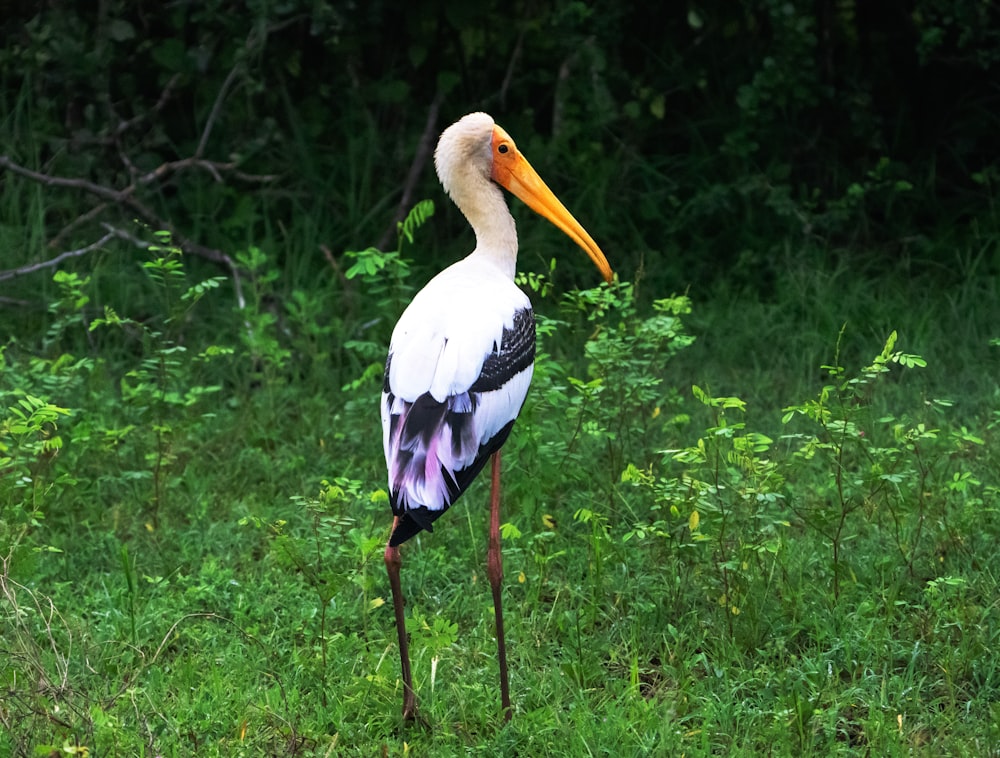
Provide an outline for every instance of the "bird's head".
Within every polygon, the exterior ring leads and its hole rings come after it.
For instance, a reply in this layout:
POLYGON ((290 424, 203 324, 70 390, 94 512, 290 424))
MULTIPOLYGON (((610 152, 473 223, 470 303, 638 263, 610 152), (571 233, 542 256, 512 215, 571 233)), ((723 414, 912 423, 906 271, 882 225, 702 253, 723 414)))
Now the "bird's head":
POLYGON ((461 207, 462 203, 459 187, 491 181, 508 190, 537 213, 549 220, 582 248, 598 268, 606 281, 612 282, 614 274, 605 256, 597 244, 548 187, 519 150, 510 135, 487 114, 479 112, 467 115, 442 132, 435 154, 435 163, 438 175, 445 189, 461 207))

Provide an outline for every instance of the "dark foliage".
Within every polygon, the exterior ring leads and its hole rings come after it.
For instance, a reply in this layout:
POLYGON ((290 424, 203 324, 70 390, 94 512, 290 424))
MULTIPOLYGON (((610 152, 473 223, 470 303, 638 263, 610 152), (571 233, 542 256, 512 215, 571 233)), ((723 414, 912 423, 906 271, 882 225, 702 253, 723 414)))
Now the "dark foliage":
MULTIPOLYGON (((290 256, 287 228, 304 223, 315 225, 334 252, 384 238, 429 110, 438 114, 438 128, 470 109, 486 108, 520 137, 548 175, 587 176, 588 187, 578 192, 580 212, 625 267, 668 252, 672 262, 660 270, 672 282, 708 281, 723 267, 739 264, 747 283, 766 290, 772 274, 767 257, 777 235, 835 248, 858 243, 886 256, 924 254, 919 237, 943 223, 967 224, 988 214, 996 171, 994 140, 1000 96, 994 85, 1000 59, 1000 13, 990 2, 918 0, 878 3, 766 0, 740 4, 713 0, 692 5, 625 3, 395 3, 293 2, 139 4, 116 0, 98 5, 8 2, 2 14, 2 96, 14 128, 33 131, 36 149, 11 158, 51 174, 122 188, 142 172, 195 155, 231 163, 243 174, 276 176, 264 187, 204 171, 167 176, 142 190, 140 198, 193 243, 215 250, 254 243, 290 256)), ((52 203, 46 215, 51 238, 75 219, 76 207, 52 203)), ((418 196, 436 192, 428 163, 417 181, 418 196)), ((323 258, 308 250, 311 269, 325 268, 323 258)))

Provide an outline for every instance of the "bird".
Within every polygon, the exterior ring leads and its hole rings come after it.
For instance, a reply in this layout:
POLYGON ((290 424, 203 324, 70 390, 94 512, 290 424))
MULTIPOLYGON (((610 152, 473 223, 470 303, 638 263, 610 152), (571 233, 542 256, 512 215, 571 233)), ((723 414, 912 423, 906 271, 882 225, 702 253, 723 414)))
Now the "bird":
POLYGON ((515 283, 518 242, 515 224, 501 188, 507 190, 570 237, 587 254, 609 284, 615 275, 599 246, 554 195, 520 151, 508 133, 485 112, 467 114, 442 132, 433 157, 438 179, 475 232, 476 246, 470 254, 439 272, 414 296, 393 329, 385 366, 381 399, 381 422, 393 522, 384 557, 392 595, 401 662, 404 721, 417 718, 417 700, 412 680, 400 577, 402 544, 422 531, 432 532, 435 522, 464 492, 492 459, 487 571, 494 602, 503 719, 512 718, 501 602, 502 562, 500 547, 500 452, 524 403, 532 376, 535 352, 535 321, 530 299, 515 283))

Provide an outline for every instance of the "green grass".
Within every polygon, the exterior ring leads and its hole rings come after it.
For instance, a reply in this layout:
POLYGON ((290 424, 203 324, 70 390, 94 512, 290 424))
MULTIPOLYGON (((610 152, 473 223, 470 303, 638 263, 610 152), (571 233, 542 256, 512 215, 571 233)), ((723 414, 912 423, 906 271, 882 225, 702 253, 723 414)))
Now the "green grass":
MULTIPOLYGON (((622 233, 613 262, 634 286, 570 292, 594 276, 572 263, 547 268, 566 243, 518 210, 541 336, 533 389, 505 453, 505 605, 515 719, 501 719, 491 596, 485 573, 487 489, 480 481, 440 523, 404 548, 403 580, 421 722, 404 725, 395 629, 381 552, 389 529, 377 410, 384 351, 395 316, 436 265, 423 250, 445 257, 472 242, 424 244, 459 227, 456 210, 441 211, 402 259, 377 252, 339 255, 377 236, 394 200, 374 174, 376 129, 360 117, 344 144, 318 150, 308 129, 320 117, 288 106, 288 127, 296 180, 256 199, 206 180, 181 192, 197 236, 240 258, 247 306, 239 311, 229 280, 199 287, 220 272, 139 226, 128 230, 162 247, 149 253, 117 240, 99 254, 14 281, 8 293, 31 304, 0 312, 0 754, 22 756, 631 755, 999 755, 1000 696, 997 543, 1000 533, 997 429, 1000 425, 1000 309, 993 226, 946 230, 917 257, 887 262, 886 251, 835 248, 777 225, 706 279, 718 251, 708 242, 684 255, 667 254, 674 231, 699 227, 697 213, 675 196, 711 155, 671 159, 670 178, 624 146, 605 161, 598 143, 581 152, 563 144, 567 179, 595 164, 576 211, 601 240, 622 233), (671 231, 660 249, 642 239, 650 227, 671 231), (339 256, 336 272, 318 256, 322 244, 339 256), (684 217, 668 228, 664 207, 684 217)), ((0 240, 12 266, 47 258, 54 228, 81 213, 77 200, 7 176, 0 187, 0 240)), ((4 121, 13 135, 60 123, 33 111, 22 93, 4 121)), ((729 212, 721 184, 719 206, 701 209, 709 221, 729 212)), ((30 165, 33 141, 14 156, 30 165)))
MULTIPOLYGON (((381 555, 389 524, 375 410, 378 379, 339 391, 314 354, 251 313, 213 321, 210 335, 192 326, 218 292, 184 311, 183 328, 161 314, 141 326, 103 327, 91 333, 102 348, 88 363, 59 358, 85 334, 79 316, 65 310, 60 334, 32 356, 17 342, 4 353, 3 406, 19 407, 24 391, 72 414, 17 424, 13 410, 4 416, 2 614, 4 697, 0 751, 19 756, 54 750, 100 755, 709 755, 989 755, 999 739, 1000 677, 992 652, 1000 642, 994 545, 999 531, 991 376, 970 376, 960 424, 924 402, 966 381, 931 365, 865 373, 885 341, 847 330, 839 375, 827 377, 817 364, 834 362, 841 310, 849 323, 876 279, 861 284, 836 271, 797 279, 808 319, 786 293, 777 304, 718 298, 685 315, 682 301, 654 314, 634 303, 628 290, 598 290, 538 308, 548 314, 534 390, 506 454, 505 600, 515 717, 509 725, 500 718, 491 599, 485 576, 486 487, 478 483, 433 533, 407 544, 402 572, 422 722, 403 725, 394 627, 381 555), (245 349, 211 360, 196 357, 209 345, 237 345, 248 317, 257 326, 255 359, 245 349), (826 427, 807 416, 828 383, 826 427), (683 349, 679 317, 706 333, 683 349), (189 401, 169 401, 173 390, 217 386, 189 401), (576 334, 584 361, 565 354, 561 339, 576 334), (719 396, 718 389, 752 394, 759 407, 719 396), (839 282, 846 301, 828 302, 816 295, 839 282), (684 387, 695 378, 713 389, 698 400, 684 387), (838 438, 839 422, 862 428, 866 437, 838 438), (757 346, 736 360, 720 344, 757 346), (803 409, 788 425, 779 418, 786 405, 803 409), (45 444, 58 434, 64 444, 56 454, 45 444)), ((948 323, 915 311, 913 328, 939 350, 948 323)), ((959 292, 956 299, 980 315, 996 305, 959 292)), ((911 293, 888 290, 897 299, 870 306, 888 315, 911 293)))

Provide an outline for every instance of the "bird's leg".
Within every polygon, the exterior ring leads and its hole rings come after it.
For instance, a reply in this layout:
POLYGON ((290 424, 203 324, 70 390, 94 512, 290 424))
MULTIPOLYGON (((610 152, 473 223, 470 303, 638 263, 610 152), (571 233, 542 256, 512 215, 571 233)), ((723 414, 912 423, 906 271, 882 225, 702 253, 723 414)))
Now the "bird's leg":
MULTIPOLYGON (((400 580, 401 557, 399 547, 392 547, 387 543, 384 555, 384 559, 390 583, 393 600, 401 661, 401 669, 404 689, 402 714, 404 719, 411 720, 416 717, 417 713, 416 697, 413 689, 408 648, 408 639, 405 628, 404 605, 400 580)), ((398 517, 393 522, 394 532, 398 517)))
POLYGON ((502 709, 505 720, 510 720, 512 714, 509 690, 509 685, 501 597, 503 573, 500 540, 500 519, 499 515, 500 501, 500 450, 492 456, 491 508, 488 553, 488 577, 491 585, 495 612, 502 709))

